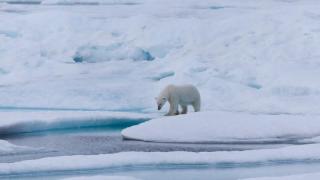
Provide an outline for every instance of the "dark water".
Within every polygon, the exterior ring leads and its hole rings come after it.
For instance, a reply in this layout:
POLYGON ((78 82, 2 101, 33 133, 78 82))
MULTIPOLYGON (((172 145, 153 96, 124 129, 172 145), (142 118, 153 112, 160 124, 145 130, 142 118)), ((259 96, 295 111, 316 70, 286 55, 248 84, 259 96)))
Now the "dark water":
POLYGON ((67 129, 46 131, 29 133, 15 134, 3 136, 0 138, 8 141, 13 144, 18 145, 32 147, 39 150, 24 153, 12 154, 7 156, 3 156, 0 158, 0 162, 11 162, 52 156, 73 155, 88 155, 114 153, 128 151, 140 151, 149 152, 156 151, 160 152, 177 151, 190 151, 194 152, 213 151, 221 151, 244 150, 261 148, 280 147, 287 145, 285 144, 271 144, 267 145, 259 144, 194 144, 190 143, 186 144, 182 143, 156 143, 136 141, 124 140, 119 132, 124 128, 134 124, 124 124, 124 126, 102 127, 91 127, 71 129, 67 129))

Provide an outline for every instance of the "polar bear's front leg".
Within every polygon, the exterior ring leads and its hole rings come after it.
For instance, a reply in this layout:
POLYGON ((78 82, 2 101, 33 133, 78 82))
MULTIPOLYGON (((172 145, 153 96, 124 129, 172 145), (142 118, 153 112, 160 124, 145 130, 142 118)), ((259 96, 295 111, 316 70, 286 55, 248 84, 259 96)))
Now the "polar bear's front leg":
POLYGON ((170 116, 174 115, 173 110, 173 106, 170 102, 169 104, 170 104, 169 112, 166 114, 164 115, 166 116, 170 116))
POLYGON ((178 115, 179 114, 178 109, 178 104, 173 102, 171 102, 170 104, 170 108, 169 112, 164 116, 171 116, 178 115))

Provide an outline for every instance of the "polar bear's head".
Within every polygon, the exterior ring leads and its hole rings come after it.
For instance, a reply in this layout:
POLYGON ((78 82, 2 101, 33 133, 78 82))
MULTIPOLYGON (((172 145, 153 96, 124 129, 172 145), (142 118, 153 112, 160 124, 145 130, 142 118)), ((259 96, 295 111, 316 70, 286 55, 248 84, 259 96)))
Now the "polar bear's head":
POLYGON ((158 109, 158 110, 162 110, 161 109, 167 101, 167 98, 165 97, 157 97, 155 98, 157 103, 158 109))

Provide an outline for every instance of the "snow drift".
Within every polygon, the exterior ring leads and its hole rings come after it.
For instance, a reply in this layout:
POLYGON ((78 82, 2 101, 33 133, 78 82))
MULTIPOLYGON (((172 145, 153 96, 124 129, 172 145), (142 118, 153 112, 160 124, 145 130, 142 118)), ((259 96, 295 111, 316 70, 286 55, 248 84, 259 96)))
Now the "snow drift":
POLYGON ((212 111, 204 112, 192 113, 185 115, 181 115, 169 117, 165 117, 154 119, 144 123, 124 129, 122 132, 123 137, 127 139, 132 139, 145 141, 166 142, 174 142, 219 143, 244 143, 293 142, 297 142, 300 140, 314 137, 320 135, 320 116, 310 115, 269 115, 257 114, 239 113, 212 111))
POLYGON ((28 147, 20 146, 15 145, 10 143, 9 142, 4 140, 0 140, 0 156, 9 155, 11 155, 19 153, 19 154, 24 153, 32 152, 33 150, 33 152, 37 150, 38 149, 28 147))
POLYGON ((77 50, 75 55, 73 56, 73 60, 76 62, 88 62, 90 63, 107 61, 116 60, 124 60, 145 61, 150 61, 154 60, 154 57, 148 52, 140 48, 136 47, 126 47, 125 45, 121 44, 112 44, 108 46, 85 46, 81 47, 77 50))
POLYGON ((139 179, 131 177, 125 176, 81 176, 77 177, 74 177, 61 179, 64 180, 89 180, 87 179, 94 180, 103 180, 101 179, 106 180, 139 180, 139 179))
POLYGON ((242 179, 245 180, 307 180, 305 179, 311 180, 315 180, 320 178, 320 173, 318 172, 314 173, 310 173, 294 175, 285 176, 273 177, 260 177, 254 178, 242 179))

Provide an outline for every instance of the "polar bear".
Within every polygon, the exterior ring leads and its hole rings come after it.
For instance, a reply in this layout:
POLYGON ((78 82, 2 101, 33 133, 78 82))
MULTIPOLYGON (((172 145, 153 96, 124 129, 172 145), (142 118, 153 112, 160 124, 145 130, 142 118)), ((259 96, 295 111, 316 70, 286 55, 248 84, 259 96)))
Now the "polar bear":
POLYGON ((162 110, 161 109, 167 101, 168 101, 170 105, 170 109, 166 116, 178 115, 179 113, 179 105, 181 106, 182 110, 181 114, 186 114, 187 112, 187 107, 188 105, 192 105, 194 109, 195 112, 201 111, 200 110, 201 103, 200 94, 196 87, 192 85, 183 85, 179 86, 173 85, 169 85, 164 88, 156 99, 158 108, 158 110, 162 110))

